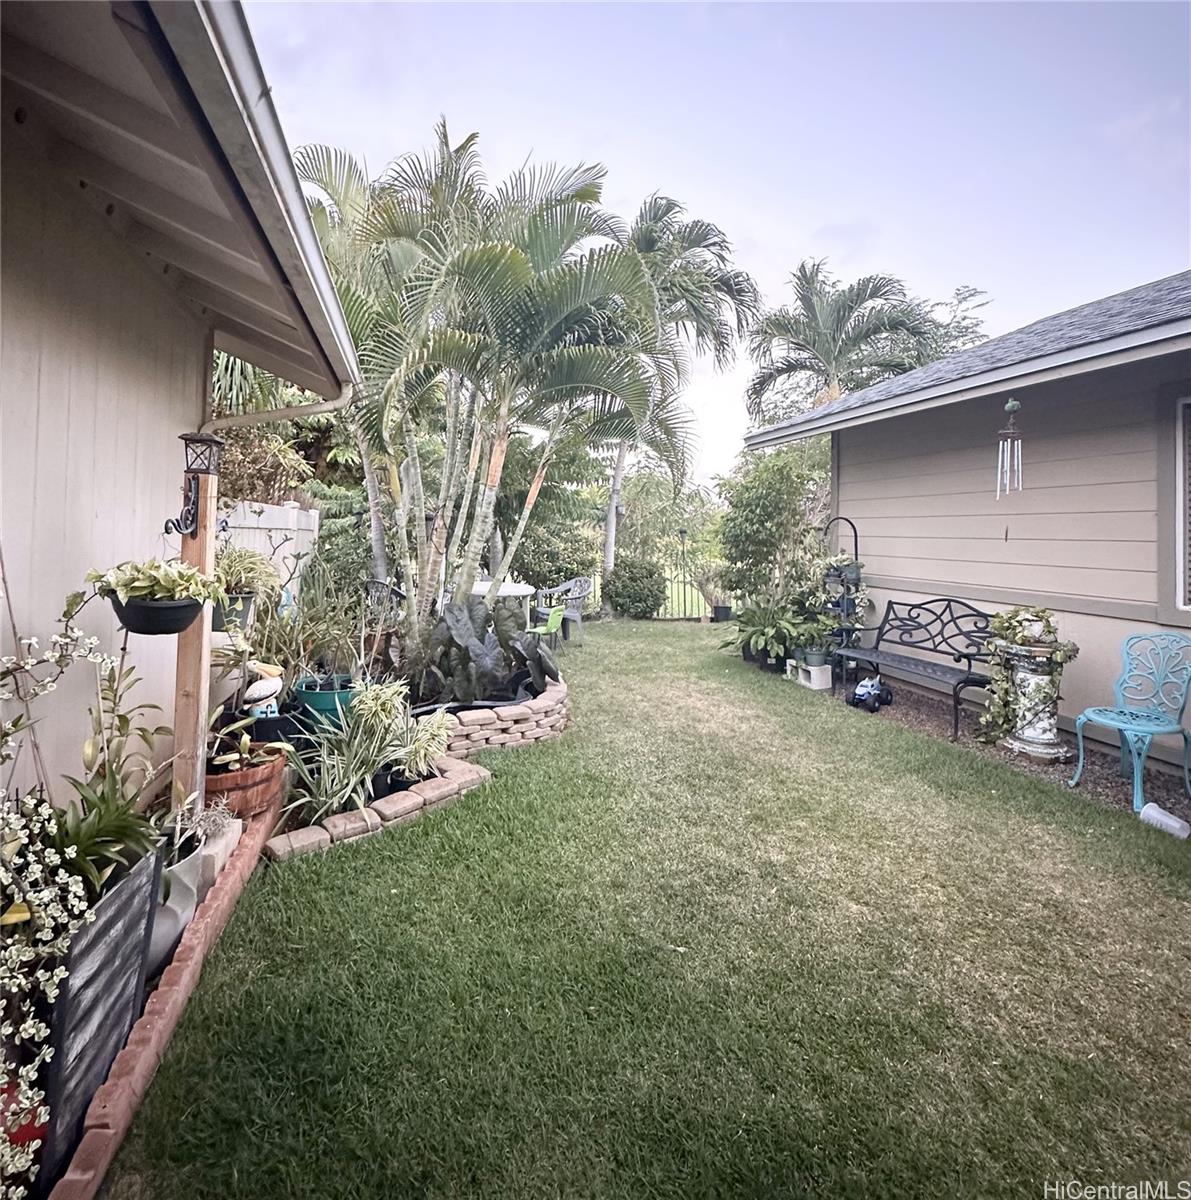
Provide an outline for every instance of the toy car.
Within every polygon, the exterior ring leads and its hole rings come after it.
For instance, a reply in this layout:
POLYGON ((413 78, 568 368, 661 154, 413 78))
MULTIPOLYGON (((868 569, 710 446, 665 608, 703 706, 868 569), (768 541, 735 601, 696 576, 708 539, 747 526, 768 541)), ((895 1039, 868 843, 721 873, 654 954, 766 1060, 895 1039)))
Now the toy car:
POLYGON ((855 687, 847 701, 851 706, 864 707, 875 714, 880 707, 891 705, 894 699, 892 689, 881 680, 880 675, 863 678, 855 687))

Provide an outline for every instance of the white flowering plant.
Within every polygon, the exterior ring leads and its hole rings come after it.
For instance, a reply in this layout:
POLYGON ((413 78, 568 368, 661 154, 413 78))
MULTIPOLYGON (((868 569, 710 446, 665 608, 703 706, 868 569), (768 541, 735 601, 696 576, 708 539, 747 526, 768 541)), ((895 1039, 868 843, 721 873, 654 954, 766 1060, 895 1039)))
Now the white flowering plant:
POLYGON ((70 665, 83 659, 102 666, 110 661, 96 650, 98 639, 86 637, 73 623, 85 597, 78 593, 68 598, 61 619, 62 631, 51 636, 44 651, 37 637, 16 638, 17 653, 0 658, 0 870, 0 1198, 16 1200, 26 1196, 37 1172, 37 1159, 48 1114, 40 1078, 51 1055, 49 1017, 66 971, 64 963, 75 931, 92 916, 85 884, 70 867, 74 849, 57 847, 58 817, 41 784, 23 797, 10 792, 11 776, 26 742, 32 742, 35 768, 41 766, 34 733, 33 702, 53 691, 70 665))
POLYGON ((66 972, 65 963, 75 932, 93 917, 84 883, 54 846, 57 815, 38 789, 24 798, 0 800, 4 819, 0 855, 0 925, 4 928, 0 955, 0 1131, 0 1195, 6 1200, 23 1200, 38 1172, 38 1155, 49 1118, 41 1076, 52 1055, 49 1018, 66 972))

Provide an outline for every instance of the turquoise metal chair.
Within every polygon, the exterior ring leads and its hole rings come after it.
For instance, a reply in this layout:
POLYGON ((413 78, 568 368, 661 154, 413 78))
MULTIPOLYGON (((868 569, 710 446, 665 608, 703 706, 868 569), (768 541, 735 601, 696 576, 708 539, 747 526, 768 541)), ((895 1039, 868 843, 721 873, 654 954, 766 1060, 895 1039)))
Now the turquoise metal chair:
POLYGON ((1191 635, 1165 631, 1129 636, 1122 645, 1123 672, 1115 684, 1116 708, 1090 708, 1081 713, 1075 724, 1078 747, 1078 762, 1069 786, 1078 786, 1084 763, 1083 727, 1089 722, 1119 731, 1121 775, 1128 778, 1130 755, 1132 762, 1134 812, 1139 812, 1144 805, 1143 777, 1145 760, 1154 736, 1181 735, 1183 739, 1183 771, 1186 790, 1191 796, 1191 735, 1182 723, 1191 687, 1191 635))

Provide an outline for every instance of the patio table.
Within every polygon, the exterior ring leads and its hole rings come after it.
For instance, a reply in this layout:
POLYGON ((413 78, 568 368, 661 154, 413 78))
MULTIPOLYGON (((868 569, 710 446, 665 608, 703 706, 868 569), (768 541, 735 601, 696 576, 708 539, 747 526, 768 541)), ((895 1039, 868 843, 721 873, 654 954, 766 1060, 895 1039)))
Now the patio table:
MULTIPOLYGON (((499 598, 516 597, 521 599, 527 623, 530 623, 530 598, 535 594, 536 590, 532 585, 505 580, 500 586, 497 594, 499 598)), ((486 595, 491 584, 491 580, 475 582, 471 590, 471 595, 482 597, 486 595)))

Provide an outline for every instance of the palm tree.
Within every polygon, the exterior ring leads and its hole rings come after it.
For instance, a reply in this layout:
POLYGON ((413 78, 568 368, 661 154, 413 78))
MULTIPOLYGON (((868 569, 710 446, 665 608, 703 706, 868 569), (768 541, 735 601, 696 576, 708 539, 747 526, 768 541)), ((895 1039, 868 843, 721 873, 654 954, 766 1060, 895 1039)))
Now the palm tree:
POLYGON ((928 314, 908 297, 903 282, 888 275, 868 275, 846 285, 837 283, 825 269, 823 260, 804 260, 790 278, 796 303, 763 313, 750 332, 749 350, 758 368, 747 386, 746 403, 751 417, 758 419, 764 399, 787 380, 804 380, 816 389, 811 404, 816 408, 851 390, 921 365, 923 350, 929 343, 934 329, 928 314))
MULTIPOLYGON (((751 276, 733 266, 730 241, 719 227, 707 221, 687 218, 683 205, 671 198, 656 193, 645 200, 632 223, 618 238, 622 245, 632 248, 641 258, 658 295, 658 315, 664 330, 674 335, 677 354, 685 343, 696 353, 712 352, 717 367, 731 362, 737 338, 744 335, 760 309, 759 293, 751 276)), ((612 468, 604 538, 603 574, 606 581, 615 566, 617 524, 624 473, 631 441, 628 437, 618 442, 612 468)), ((657 425, 664 429, 674 415, 672 406, 667 414, 659 414, 657 425)), ((642 441, 650 450, 658 449, 642 441)))
MULTIPOLYGON (((294 157, 298 178, 314 193, 308 196, 308 207, 333 278, 358 355, 362 355, 377 334, 379 316, 375 296, 384 285, 386 262, 363 238, 380 198, 368 179, 365 167, 347 152, 322 145, 309 145, 298 148, 294 157)), ((376 447, 368 438, 361 408, 370 399, 365 393, 345 418, 358 448, 368 504, 370 535, 374 576, 384 581, 390 577, 380 485, 374 458, 376 447)))
POLYGON ((616 232, 612 220, 598 208, 603 168, 524 167, 496 189, 486 187, 471 138, 452 150, 441 125, 435 154, 398 160, 375 184, 377 199, 364 227, 367 243, 384 268, 385 291, 371 302, 378 318, 360 358, 376 399, 367 421, 389 453, 392 488, 411 491, 408 515, 398 503, 399 525, 411 524, 418 555, 403 553, 403 575, 417 584, 419 616, 429 612, 442 571, 453 571, 454 594, 469 593, 494 529, 494 510, 510 438, 518 428, 540 430, 541 458, 516 527, 493 569, 492 596, 508 570, 559 440, 579 433, 595 442, 642 427, 674 440, 681 424, 665 402, 677 370, 665 341, 658 336, 657 296, 638 254, 619 245, 592 245, 616 232), (429 428, 440 430, 444 445, 436 507, 424 496, 417 433, 429 428), (393 453, 399 433, 403 454, 393 453))

